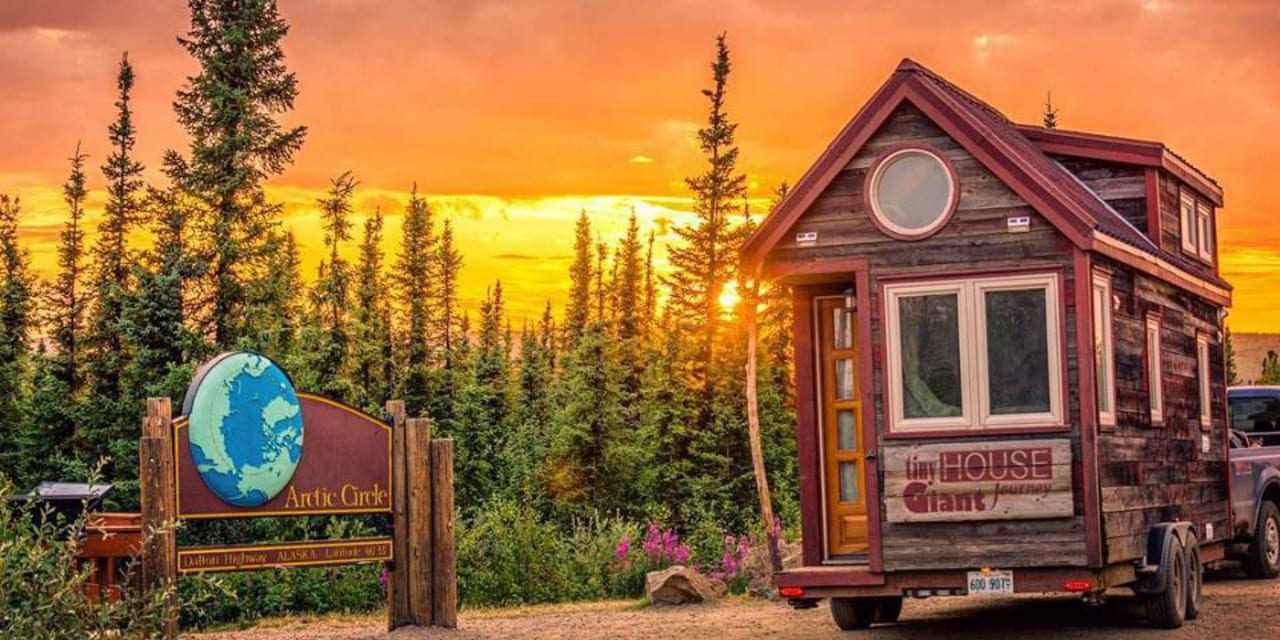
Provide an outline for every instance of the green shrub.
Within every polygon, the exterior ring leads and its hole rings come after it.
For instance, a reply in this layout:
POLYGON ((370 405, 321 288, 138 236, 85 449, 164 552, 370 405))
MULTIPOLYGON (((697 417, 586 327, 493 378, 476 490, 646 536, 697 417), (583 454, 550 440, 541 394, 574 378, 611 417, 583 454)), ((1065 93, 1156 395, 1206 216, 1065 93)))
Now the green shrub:
POLYGON ((572 521, 567 530, 545 518, 533 508, 509 500, 497 499, 485 506, 469 521, 458 526, 457 561, 460 601, 465 606, 508 606, 637 596, 636 590, 615 572, 613 552, 618 541, 629 529, 616 519, 600 517, 572 521))
POLYGON ((78 547, 85 528, 85 521, 62 522, 46 509, 38 511, 31 505, 15 508, 10 500, 15 494, 9 481, 0 476, 0 577, 0 628, 4 637, 28 640, 54 640, 96 637, 147 638, 156 637, 163 622, 177 615, 168 589, 157 589, 147 592, 131 587, 131 580, 122 581, 120 601, 91 603, 86 590, 92 568, 77 561, 78 547))

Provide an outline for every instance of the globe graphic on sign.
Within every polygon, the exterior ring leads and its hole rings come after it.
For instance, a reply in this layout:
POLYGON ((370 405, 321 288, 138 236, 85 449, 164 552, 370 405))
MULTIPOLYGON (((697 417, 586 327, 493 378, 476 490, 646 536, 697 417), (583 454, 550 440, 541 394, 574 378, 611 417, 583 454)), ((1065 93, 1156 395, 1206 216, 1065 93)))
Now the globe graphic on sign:
POLYGON ((290 380, 274 362, 256 353, 237 352, 223 355, 207 364, 197 373, 184 402, 184 412, 188 415, 189 447, 193 461, 205 485, 224 501, 240 507, 254 507, 268 502, 286 487, 298 466, 302 451, 304 427, 299 402, 290 380))

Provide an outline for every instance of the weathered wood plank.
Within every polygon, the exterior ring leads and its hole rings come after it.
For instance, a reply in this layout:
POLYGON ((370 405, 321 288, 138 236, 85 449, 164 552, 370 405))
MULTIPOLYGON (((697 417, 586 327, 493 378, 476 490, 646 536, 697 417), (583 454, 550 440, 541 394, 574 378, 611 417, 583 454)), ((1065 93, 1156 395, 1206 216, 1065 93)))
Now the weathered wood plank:
POLYGON ((408 532, 409 528, 406 484, 407 474, 405 435, 405 408, 403 402, 394 400, 387 403, 387 413, 392 423, 392 483, 393 559, 388 584, 388 628, 392 630, 411 623, 409 575, 410 555, 408 547, 408 532))
POLYGON ((457 607, 458 601, 455 546, 453 441, 449 439, 436 439, 431 444, 431 458, 433 502, 434 506, 433 531, 434 553, 433 616, 435 625, 447 628, 455 628, 457 624, 457 607))
POLYGON ((408 555, 409 607, 413 625, 428 626, 433 622, 432 605, 433 601, 432 586, 433 571, 432 542, 432 499, 430 462, 431 422, 424 418, 412 418, 405 421, 407 476, 406 486, 408 517, 408 555))

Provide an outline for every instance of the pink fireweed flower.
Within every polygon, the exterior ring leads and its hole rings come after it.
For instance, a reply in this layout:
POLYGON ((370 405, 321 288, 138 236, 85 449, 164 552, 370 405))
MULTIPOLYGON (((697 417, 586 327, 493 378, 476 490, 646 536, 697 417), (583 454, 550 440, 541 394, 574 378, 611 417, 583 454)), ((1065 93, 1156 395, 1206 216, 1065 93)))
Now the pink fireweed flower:
POLYGON ((621 539, 615 550, 615 557, 620 560, 624 559, 629 555, 631 546, 631 538, 629 534, 621 539))

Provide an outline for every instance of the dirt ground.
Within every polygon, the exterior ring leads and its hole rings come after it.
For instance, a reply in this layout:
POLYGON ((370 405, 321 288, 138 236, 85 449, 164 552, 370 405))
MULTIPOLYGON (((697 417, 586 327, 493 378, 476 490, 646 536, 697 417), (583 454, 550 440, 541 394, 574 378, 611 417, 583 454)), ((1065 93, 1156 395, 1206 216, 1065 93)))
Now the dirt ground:
POLYGON ((899 624, 875 627, 866 632, 842 633, 833 626, 826 603, 814 610, 796 611, 780 603, 734 597, 712 605, 677 607, 644 607, 634 603, 614 602, 469 612, 461 613, 458 630, 404 630, 385 634, 381 617, 276 620, 246 631, 184 635, 199 640, 335 640, 380 639, 386 640, 552 638, 651 640, 658 638, 721 638, 729 640, 767 638, 857 638, 877 639, 981 638, 985 640, 1021 639, 1034 637, 1119 639, 1133 636, 1198 639, 1276 637, 1280 624, 1280 581, 1256 581, 1228 579, 1206 583, 1203 615, 1176 632, 1146 629, 1141 604, 1127 592, 1117 592, 1104 607, 1088 606, 1074 598, 1029 596, 1006 599, 987 599, 956 597, 906 601, 899 624))

